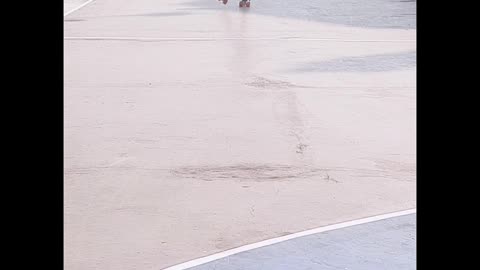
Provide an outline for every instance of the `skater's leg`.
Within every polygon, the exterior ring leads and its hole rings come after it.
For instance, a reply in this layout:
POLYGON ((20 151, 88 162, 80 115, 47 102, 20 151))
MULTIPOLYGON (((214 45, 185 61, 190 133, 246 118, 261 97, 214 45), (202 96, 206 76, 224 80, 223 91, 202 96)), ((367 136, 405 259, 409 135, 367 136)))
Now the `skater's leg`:
POLYGON ((250 7, 250 0, 240 0, 239 5, 239 7, 250 7))

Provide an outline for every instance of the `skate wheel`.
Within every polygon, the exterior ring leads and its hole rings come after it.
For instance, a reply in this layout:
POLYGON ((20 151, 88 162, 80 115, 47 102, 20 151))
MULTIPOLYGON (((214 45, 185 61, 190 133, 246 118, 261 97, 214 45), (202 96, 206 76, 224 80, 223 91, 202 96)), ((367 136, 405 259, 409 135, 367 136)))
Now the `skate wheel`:
POLYGON ((246 5, 246 7, 250 7, 250 2, 247 2, 246 5))
POLYGON ((223 4, 227 4, 228 0, 223 0, 223 4))
POLYGON ((239 5, 240 8, 243 7, 243 1, 241 1, 240 0, 239 5))

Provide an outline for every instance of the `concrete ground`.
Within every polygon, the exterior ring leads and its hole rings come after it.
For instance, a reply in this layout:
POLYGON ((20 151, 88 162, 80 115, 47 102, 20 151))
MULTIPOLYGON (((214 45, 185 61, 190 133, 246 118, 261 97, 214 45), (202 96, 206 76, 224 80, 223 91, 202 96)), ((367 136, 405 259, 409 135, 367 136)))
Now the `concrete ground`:
MULTIPOLYGON (((190 1, 174 0, 94 0, 64 18, 64 167, 65 269, 160 269, 221 251, 275 237, 326 225, 415 207, 416 55, 415 2, 386 0, 313 1, 275 0, 252 1, 252 8, 239 10, 237 1, 230 1, 226 6, 215 0, 190 1)), ((65 0, 65 14, 80 3, 65 0)))

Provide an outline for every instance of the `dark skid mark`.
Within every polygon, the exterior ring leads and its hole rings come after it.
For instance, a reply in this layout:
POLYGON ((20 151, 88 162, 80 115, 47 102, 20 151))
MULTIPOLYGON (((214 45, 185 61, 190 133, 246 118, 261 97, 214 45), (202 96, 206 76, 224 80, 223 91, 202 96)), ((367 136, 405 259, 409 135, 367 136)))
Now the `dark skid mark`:
POLYGON ((258 182, 273 181, 282 181, 307 178, 314 177, 318 177, 319 179, 328 181, 330 179, 324 170, 307 166, 274 165, 242 164, 238 165, 222 166, 212 166, 184 167, 178 168, 171 171, 174 175, 187 178, 192 178, 205 181, 231 180, 244 181, 254 181, 258 182))
POLYGON ((409 52, 396 54, 389 54, 375 55, 360 57, 354 57, 340 58, 327 61, 307 63, 294 71, 307 72, 379 72, 397 70, 410 68, 416 66, 416 51, 409 52))
POLYGON ((296 153, 303 154, 305 150, 308 146, 308 145, 301 143, 299 143, 298 145, 297 143, 296 150, 297 148, 296 153))

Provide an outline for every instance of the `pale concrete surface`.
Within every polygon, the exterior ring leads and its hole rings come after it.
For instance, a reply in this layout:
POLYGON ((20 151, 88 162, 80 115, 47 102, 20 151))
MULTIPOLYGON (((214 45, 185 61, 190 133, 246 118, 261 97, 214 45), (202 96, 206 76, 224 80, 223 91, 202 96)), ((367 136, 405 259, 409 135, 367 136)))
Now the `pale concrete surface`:
POLYGON ((89 0, 64 0, 64 14, 71 11, 80 6, 88 1, 89 0))
MULTIPOLYGON (((96 0, 65 18, 65 158, 65 269, 158 269, 227 249, 285 234, 352 219, 415 207, 415 72, 416 32, 408 20, 395 22, 360 18, 371 16, 371 10, 363 15, 348 6, 325 1, 254 1, 249 11, 239 11, 235 1, 225 6, 214 0, 201 2, 138 0, 96 0), (314 9, 321 10, 352 16, 364 22, 364 27, 354 27, 340 19, 314 19, 297 15, 314 9), (288 5, 293 16, 266 14, 267 6, 288 5), (140 40, 115 39, 132 37, 140 40), (172 38, 164 42, 158 38, 172 38)), ((395 6, 412 4, 407 2, 392 2, 395 6)), ((383 17, 381 6, 377 6, 378 17, 383 17)))
POLYGON ((416 214, 402 216, 389 219, 306 236, 284 242, 247 251, 188 269, 195 270, 303 270, 314 269, 331 270, 344 269, 367 270, 416 270, 416 214))

